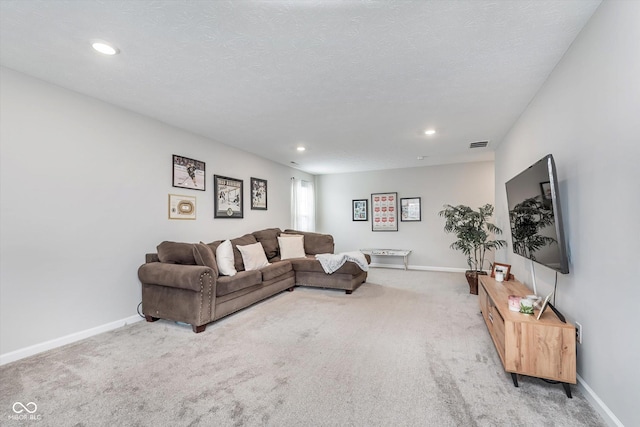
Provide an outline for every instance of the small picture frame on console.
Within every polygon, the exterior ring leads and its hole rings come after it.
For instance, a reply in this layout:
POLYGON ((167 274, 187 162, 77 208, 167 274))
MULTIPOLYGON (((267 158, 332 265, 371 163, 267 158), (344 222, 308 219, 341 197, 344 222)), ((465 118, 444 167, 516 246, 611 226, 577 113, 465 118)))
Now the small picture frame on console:
POLYGON ((493 267, 491 273, 491 277, 494 278, 496 277, 496 273, 500 272, 503 273, 504 279, 505 281, 509 280, 510 276, 510 271, 511 265, 494 262, 493 267))
POLYGON ((537 317, 537 320, 540 320, 541 317, 544 312, 549 305, 550 301, 551 298, 554 292, 552 291, 551 293, 546 296, 537 317))

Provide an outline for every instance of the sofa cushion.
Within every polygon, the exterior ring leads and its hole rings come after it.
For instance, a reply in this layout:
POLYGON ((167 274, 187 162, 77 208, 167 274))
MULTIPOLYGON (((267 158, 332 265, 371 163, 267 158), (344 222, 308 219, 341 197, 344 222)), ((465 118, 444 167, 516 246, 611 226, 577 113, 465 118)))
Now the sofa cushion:
MULTIPOLYGON (((295 271, 309 272, 326 274, 319 261, 311 256, 304 259, 294 259, 290 260, 292 266, 295 271)), ((358 275, 362 273, 363 271, 358 265, 352 262, 347 262, 332 274, 345 274, 358 275)))
POLYGON ((262 244, 259 242, 252 244, 243 246, 239 245, 237 247, 241 254, 243 261, 244 267, 246 271, 257 270, 270 265, 265 254, 262 244))
POLYGON ((226 276, 234 276, 237 272, 234 265, 234 256, 232 244, 230 240, 226 240, 217 246, 216 253, 216 259, 219 271, 219 274, 226 276))
POLYGON ((304 249, 304 236, 300 235, 291 235, 287 236, 282 236, 278 237, 278 242, 280 250, 280 256, 281 260, 293 259, 298 258, 304 258, 306 255, 304 249))
POLYGON ((217 279, 216 292, 216 296, 223 296, 249 287, 261 284, 262 282, 262 275, 260 271, 242 271, 233 276, 222 276, 217 279))
POLYGON ((193 254, 197 265, 210 267, 214 272, 216 278, 219 274, 216 258, 209 246, 201 242, 198 244, 193 244, 193 254))
POLYGON ((275 257, 279 255, 279 249, 277 237, 282 233, 281 229, 277 228, 270 228, 262 230, 251 233, 256 239, 256 240, 261 243, 264 249, 265 254, 268 260, 270 260, 275 257))
POLYGON ((304 249, 306 254, 310 254, 312 255, 324 253, 333 253, 334 249, 334 240, 332 235, 310 232, 305 232, 286 229, 283 234, 298 234, 304 236, 304 249))
POLYGON ((247 234, 238 238, 230 239, 233 247, 235 268, 238 271, 244 271, 245 269, 243 262, 242 256, 240 252, 237 248, 238 244, 243 246, 257 243, 257 241, 252 234, 247 234))
POLYGON ((161 263, 195 265, 197 264, 193 254, 193 244, 167 241, 164 241, 157 246, 158 257, 161 263))
POLYGON ((261 269, 263 283, 272 280, 289 272, 292 271, 292 267, 291 262, 287 260, 288 261, 280 261, 272 263, 268 266, 261 269))

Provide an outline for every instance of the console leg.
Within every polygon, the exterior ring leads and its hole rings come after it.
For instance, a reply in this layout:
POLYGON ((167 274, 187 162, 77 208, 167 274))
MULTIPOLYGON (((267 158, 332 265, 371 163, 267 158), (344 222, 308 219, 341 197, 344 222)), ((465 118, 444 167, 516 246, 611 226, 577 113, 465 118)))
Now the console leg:
POLYGON ((519 387, 518 383, 517 374, 513 373, 511 373, 512 379, 515 387, 519 387))
POLYGON ((196 333, 200 333, 206 330, 206 325, 207 324, 198 326, 192 325, 193 332, 196 333))
POLYGON ((154 322, 160 319, 149 315, 145 315, 145 318, 147 322, 154 322))
POLYGON ((568 398, 572 398, 571 390, 570 389, 570 385, 567 383, 561 383, 568 398))

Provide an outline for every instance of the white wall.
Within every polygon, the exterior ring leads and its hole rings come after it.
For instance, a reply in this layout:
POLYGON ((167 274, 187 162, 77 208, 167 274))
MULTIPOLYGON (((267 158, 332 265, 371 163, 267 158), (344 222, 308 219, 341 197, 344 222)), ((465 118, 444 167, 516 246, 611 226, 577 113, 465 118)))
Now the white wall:
MULTIPOLYGON (((453 251, 449 247, 456 237, 443 231, 444 219, 438 215, 444 204, 464 204, 476 208, 487 203, 494 204, 494 178, 493 161, 435 166, 344 174, 322 175, 316 177, 318 189, 318 205, 317 230, 333 234, 337 252, 366 248, 410 249, 409 265, 415 268, 456 269, 467 269, 466 257, 458 251, 453 251), (398 192, 398 198, 421 197, 422 209, 422 222, 398 222, 398 232, 372 232, 371 227, 371 193, 398 192), (352 222, 351 206, 353 199, 369 199, 369 222, 352 222)), ((384 258, 376 257, 373 262, 401 265, 402 259, 395 257, 384 258)))
MULTIPOLYGON (((557 306, 571 322, 579 321, 583 326, 584 343, 578 346, 578 374, 625 426, 640 426, 640 413, 637 408, 640 397, 640 370, 637 365, 640 349, 640 318, 637 313, 640 295, 640 121, 640 1, 606 1, 601 5, 527 109, 499 147, 496 157, 496 200, 498 224, 507 229, 508 223, 504 182, 548 153, 554 155, 559 176, 560 192, 570 254, 570 274, 558 276, 557 306)), ((517 277, 531 284, 528 262, 509 250, 500 251, 497 257, 511 263, 517 277)), ((539 294, 544 295, 552 290, 555 274, 542 266, 536 268, 539 294)))
POLYGON ((314 178, 309 175, 127 111, 3 68, 1 72, 0 109, 1 113, 0 246, 0 355, 133 316, 141 297, 137 271, 147 252, 154 252, 157 244, 164 240, 205 241, 234 237, 266 227, 290 227, 290 176, 314 178), (213 173, 244 180, 244 219, 213 219, 213 173), (172 187, 172 153, 206 161, 206 192, 172 187), (197 196, 197 221, 168 220, 168 193, 197 196), (249 181, 252 176, 268 180, 268 211, 250 210, 249 181))

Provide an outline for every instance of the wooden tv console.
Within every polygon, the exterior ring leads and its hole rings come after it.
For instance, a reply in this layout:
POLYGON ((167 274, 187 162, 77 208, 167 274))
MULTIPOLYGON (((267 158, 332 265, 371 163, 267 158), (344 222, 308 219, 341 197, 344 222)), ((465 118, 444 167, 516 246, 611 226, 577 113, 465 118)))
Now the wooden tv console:
POLYGON ((482 314, 505 370, 511 374, 514 385, 518 387, 517 374, 541 378, 550 382, 561 383, 568 397, 572 398, 569 384, 576 384, 576 341, 575 326, 560 321, 554 312, 548 308, 537 321, 538 310, 536 308, 534 316, 508 310, 508 295, 526 296, 531 293, 527 287, 515 280, 497 282, 493 277, 479 275, 479 303, 482 314))

